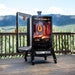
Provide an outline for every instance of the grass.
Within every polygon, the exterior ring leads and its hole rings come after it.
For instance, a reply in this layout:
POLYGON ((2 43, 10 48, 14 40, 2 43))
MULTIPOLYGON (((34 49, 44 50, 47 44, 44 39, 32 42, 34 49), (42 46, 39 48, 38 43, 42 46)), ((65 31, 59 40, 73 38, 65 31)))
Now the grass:
POLYGON ((70 25, 58 26, 53 25, 53 32, 75 32, 75 24, 71 24, 73 25, 70 25))

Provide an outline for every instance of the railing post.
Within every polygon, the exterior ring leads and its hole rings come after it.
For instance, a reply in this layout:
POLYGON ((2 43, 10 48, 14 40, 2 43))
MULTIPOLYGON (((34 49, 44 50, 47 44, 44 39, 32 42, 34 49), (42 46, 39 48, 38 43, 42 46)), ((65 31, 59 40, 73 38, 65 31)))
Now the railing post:
MULTIPOLYGON (((60 34, 59 36, 59 51, 60 51, 60 34)), ((59 53, 60 53, 60 52, 59 52, 59 53)))
MULTIPOLYGON (((2 52, 3 48, 3 37, 2 39, 3 36, 1 32, 0 35, 0 53, 1 55, 2 54, 3 50, 2 52)), ((3 56, 1 56, 0 54, 1 57, 3 56)))

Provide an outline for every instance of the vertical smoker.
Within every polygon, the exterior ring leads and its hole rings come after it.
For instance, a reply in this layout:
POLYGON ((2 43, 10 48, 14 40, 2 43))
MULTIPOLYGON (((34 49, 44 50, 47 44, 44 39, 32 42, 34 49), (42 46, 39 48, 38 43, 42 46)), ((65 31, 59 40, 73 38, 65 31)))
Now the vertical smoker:
POLYGON ((25 14, 18 12, 16 16, 16 20, 17 34, 17 41, 16 39, 17 43, 17 52, 25 52, 25 61, 27 61, 27 56, 29 51, 31 55, 31 60, 32 64, 34 64, 34 60, 35 56, 44 57, 45 60, 48 58, 46 57, 52 55, 55 63, 57 63, 57 60, 55 55, 54 50, 52 47, 52 17, 50 16, 41 16, 41 11, 39 11, 37 16, 33 16, 26 14, 25 14), (21 46, 23 47, 20 46, 19 48, 19 33, 20 35, 19 30, 19 25, 20 21, 19 23, 20 19, 19 21, 20 17, 19 16, 23 17, 24 22, 26 20, 27 20, 26 24, 27 22, 27 46, 21 46))

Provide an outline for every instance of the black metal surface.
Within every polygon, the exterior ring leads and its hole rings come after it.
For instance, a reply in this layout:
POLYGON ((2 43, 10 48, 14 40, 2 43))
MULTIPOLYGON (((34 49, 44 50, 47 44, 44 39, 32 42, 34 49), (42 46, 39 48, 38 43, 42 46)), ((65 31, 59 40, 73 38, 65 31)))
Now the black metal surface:
POLYGON ((32 35, 31 29, 31 25, 30 27, 31 23, 31 15, 18 12, 16 14, 16 26, 17 32, 16 36, 17 34, 16 41, 16 47, 17 45, 16 49, 18 53, 27 51, 28 49, 28 48, 32 47, 32 43, 31 45, 32 41, 31 33, 32 35), (19 16, 24 17, 28 17, 27 22, 27 46, 22 47, 20 46, 19 48, 19 33, 20 35, 19 30, 19 16))
POLYGON ((16 13, 16 26, 17 30, 16 39, 16 47, 17 45, 16 49, 18 53, 19 52, 18 49, 18 13, 16 13))

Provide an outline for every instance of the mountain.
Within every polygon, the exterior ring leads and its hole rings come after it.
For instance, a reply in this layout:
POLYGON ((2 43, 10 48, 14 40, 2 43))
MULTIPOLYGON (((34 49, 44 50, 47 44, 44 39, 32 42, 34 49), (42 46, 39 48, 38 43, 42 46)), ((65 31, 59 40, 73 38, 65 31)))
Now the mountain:
POLYGON ((16 24, 16 16, 10 15, 6 15, 8 16, 0 16, 0 27, 9 26, 15 26, 16 24))
POLYGON ((59 15, 61 14, 53 15, 55 14, 52 15, 53 19, 53 24, 57 26, 60 26, 71 25, 75 24, 75 15, 59 15))
POLYGON ((58 26, 62 26, 75 24, 75 15, 65 15, 55 14, 51 14, 46 16, 52 16, 52 19, 53 23, 52 21, 53 25, 58 26))
MULTIPOLYGON (((75 15, 66 15, 54 14, 50 14, 45 16, 52 16, 52 22, 53 20, 52 24, 56 26, 60 26, 71 25, 73 24, 74 26, 75 22, 75 15)), ((10 15, 6 15, 8 16, 0 16, 0 27, 9 26, 16 26, 16 16, 10 15)), ((20 18, 20 23, 26 24, 24 23, 26 22, 23 22, 20 18)))
MULTIPOLYGON (((0 27, 9 26, 16 26, 16 16, 10 15, 6 16, 0 16, 0 27)), ((21 16, 20 18, 19 16, 19 25, 23 25, 21 26, 26 25, 26 21, 23 21, 21 16)))

